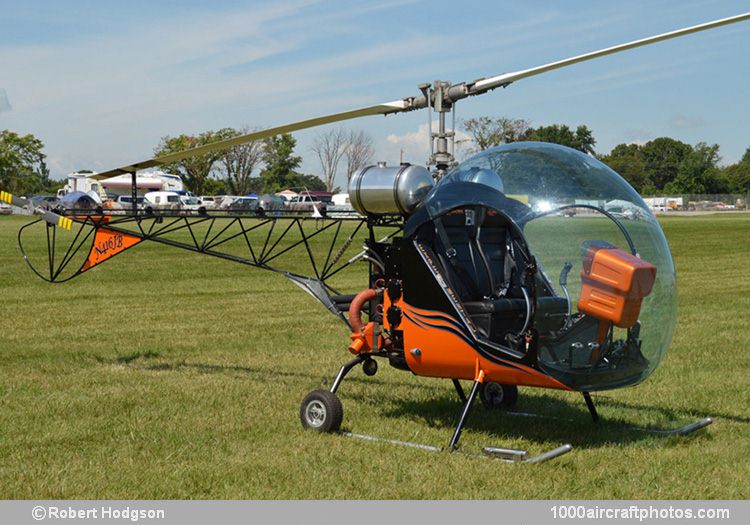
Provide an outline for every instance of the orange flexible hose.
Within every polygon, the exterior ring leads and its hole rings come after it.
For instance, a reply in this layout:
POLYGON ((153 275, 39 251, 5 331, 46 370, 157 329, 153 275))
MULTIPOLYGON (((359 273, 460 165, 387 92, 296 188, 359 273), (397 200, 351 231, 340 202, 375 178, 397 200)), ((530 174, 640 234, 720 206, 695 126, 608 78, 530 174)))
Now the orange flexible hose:
POLYGON ((349 311, 349 322, 352 328, 352 333, 360 333, 364 326, 361 317, 361 310, 365 303, 374 299, 377 297, 377 291, 374 289, 368 289, 357 294, 350 304, 349 311))

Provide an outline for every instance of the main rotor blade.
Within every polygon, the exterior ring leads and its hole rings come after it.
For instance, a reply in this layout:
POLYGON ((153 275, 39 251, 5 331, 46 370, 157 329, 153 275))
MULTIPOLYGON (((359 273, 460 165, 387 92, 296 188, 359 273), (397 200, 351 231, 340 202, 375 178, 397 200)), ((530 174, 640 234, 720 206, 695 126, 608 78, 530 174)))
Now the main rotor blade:
POLYGON ((499 75, 477 81, 468 87, 467 95, 476 95, 501 86, 506 86, 512 82, 593 59, 686 35, 750 19, 750 12, 746 13, 653 36, 614 46, 528 69, 499 75))
POLYGON ((343 121, 365 116, 380 114, 384 115, 408 110, 409 99, 384 103, 362 108, 331 114, 253 132, 178 152, 158 157, 123 167, 89 176, 93 179, 103 179, 160 165, 172 163, 196 155, 203 155, 210 152, 229 148, 233 146, 282 134, 309 128, 321 125, 343 121))
MULTIPOLYGON (((385 115, 425 108, 428 104, 428 98, 425 94, 394 101, 323 116, 262 130, 136 163, 123 167, 89 176, 93 179, 104 179, 178 161, 196 155, 200 155, 256 140, 331 123, 377 114, 385 115)), ((686 35, 750 19, 750 12, 646 38, 565 59, 528 69, 499 75, 470 82, 465 82, 448 86, 444 93, 449 102, 453 102, 471 96, 481 94, 501 86, 507 86, 512 82, 600 57, 686 35)))

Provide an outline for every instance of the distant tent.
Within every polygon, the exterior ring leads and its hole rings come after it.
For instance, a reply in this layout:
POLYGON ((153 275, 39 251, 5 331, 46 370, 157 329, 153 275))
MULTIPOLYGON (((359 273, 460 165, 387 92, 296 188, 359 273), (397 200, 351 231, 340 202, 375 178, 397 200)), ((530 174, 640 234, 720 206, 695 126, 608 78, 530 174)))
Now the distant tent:
POLYGON ((67 209, 94 209, 102 202, 97 198, 95 199, 91 192, 87 193, 76 191, 67 194, 60 199, 60 204, 67 209))
POLYGON ((635 204, 631 202, 619 199, 617 199, 606 202, 604 208, 607 211, 624 211, 630 209, 635 211, 637 210, 641 210, 641 208, 635 204))
POLYGON ((286 189, 288 190, 283 190, 276 193, 276 195, 277 195, 284 198, 288 200, 291 200, 291 198, 298 196, 298 193, 294 191, 290 190, 286 189))
POLYGON ((277 210, 283 210, 285 207, 285 199, 276 195, 270 194, 265 194, 259 198, 259 205, 262 209, 266 211, 277 210))

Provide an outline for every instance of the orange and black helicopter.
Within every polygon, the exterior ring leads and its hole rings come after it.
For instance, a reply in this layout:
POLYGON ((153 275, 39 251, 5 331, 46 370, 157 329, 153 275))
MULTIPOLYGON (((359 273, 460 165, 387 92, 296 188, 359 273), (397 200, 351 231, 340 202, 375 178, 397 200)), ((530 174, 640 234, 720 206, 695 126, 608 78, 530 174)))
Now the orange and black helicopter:
MULTIPOLYGON (((370 376, 378 372, 376 358, 386 359, 391 366, 418 375, 450 379, 464 405, 448 447, 454 451, 476 396, 488 407, 514 407, 519 385, 581 392, 594 421, 599 418, 589 393, 637 384, 654 372, 671 341, 676 319, 676 283, 672 257, 660 226, 636 191, 613 170, 589 155, 558 145, 529 142, 508 144, 481 152, 459 164, 453 159, 453 131, 445 123, 458 101, 552 70, 657 42, 750 19, 750 12, 515 72, 458 84, 438 81, 420 86, 420 95, 271 128, 93 175, 96 180, 128 174, 132 177, 132 210, 106 210, 84 194, 72 195, 54 210, 41 207, 29 200, 2 192, 0 199, 42 216, 19 230, 18 243, 31 270, 48 282, 66 282, 144 241, 152 241, 282 274, 306 291, 351 328, 349 350, 355 357, 341 367, 330 388, 311 391, 300 404, 302 426, 327 432, 339 431, 344 413, 337 392, 346 375, 358 364, 370 376), (427 108, 431 137, 430 167, 373 165, 362 168, 350 179, 349 192, 353 210, 316 209, 314 215, 262 202, 251 212, 143 210, 137 207, 136 172, 284 133, 371 115, 385 115, 427 108), (331 279, 361 260, 369 264, 368 278, 363 290, 350 295, 334 287, 331 279), (46 230, 46 262, 41 266, 32 262, 26 235, 35 224, 46 230), (458 381, 472 381, 468 396, 458 381), (300 253, 306 254, 307 270, 300 269, 300 253), (433 112, 437 115, 437 130, 432 130, 433 112)), ((505 459, 538 462, 566 453, 572 448, 567 445, 528 459, 525 451, 488 447, 484 452, 505 459)), ((678 429, 660 432, 684 434, 712 423, 709 417, 678 429)))

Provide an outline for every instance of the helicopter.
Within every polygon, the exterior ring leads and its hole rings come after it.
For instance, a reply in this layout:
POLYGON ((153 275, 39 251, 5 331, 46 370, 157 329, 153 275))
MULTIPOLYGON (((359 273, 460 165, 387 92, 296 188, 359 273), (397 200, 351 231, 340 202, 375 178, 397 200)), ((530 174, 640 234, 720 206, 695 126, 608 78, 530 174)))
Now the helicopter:
MULTIPOLYGON (((445 123, 458 102, 540 74, 615 53, 750 19, 749 12, 522 70, 463 83, 437 82, 419 85, 419 95, 261 130, 92 175, 97 180, 130 174, 133 209, 105 209, 86 196, 54 209, 38 206, 30 200, 0 191, 0 201, 24 208, 41 217, 19 229, 18 242, 25 261, 34 273, 48 282, 66 282, 147 240, 282 274, 308 293, 348 326, 350 360, 340 368, 330 388, 314 390, 303 398, 299 414, 302 427, 322 432, 340 432, 344 411, 337 393, 347 374, 359 365, 368 377, 377 374, 379 359, 398 369, 417 375, 451 380, 463 405, 447 448, 455 452, 476 397, 489 409, 511 409, 517 403, 519 386, 580 392, 594 421, 599 418, 590 393, 640 384, 656 369, 670 344, 676 321, 676 276, 669 246, 657 221, 636 191, 621 176, 594 157, 563 146, 534 142, 511 143, 488 149, 457 163, 454 156, 455 132, 445 123), (348 189, 353 211, 330 216, 315 207, 313 215, 296 210, 255 208, 249 214, 228 210, 145 210, 137 208, 136 172, 280 134, 367 116, 396 114, 427 108, 430 131, 430 168, 413 164, 363 166, 351 176, 348 189), (359 262, 367 263, 367 282, 357 293, 345 293, 333 285, 333 278, 359 262), (29 232, 38 226, 45 228, 47 261, 37 265, 30 251, 29 232), (606 208, 613 202, 631 213, 616 213, 606 208), (293 254, 307 263, 282 263, 293 254), (471 381, 468 395, 459 381, 471 381), (437 130, 432 130, 433 113, 437 114, 437 130)), ((568 444, 531 458, 522 450, 486 447, 485 454, 511 461, 543 462, 571 451, 568 444)), ((712 424, 709 417, 667 433, 685 434, 712 424)))

